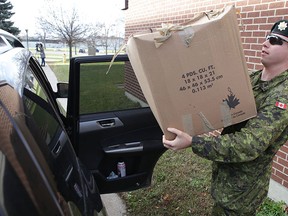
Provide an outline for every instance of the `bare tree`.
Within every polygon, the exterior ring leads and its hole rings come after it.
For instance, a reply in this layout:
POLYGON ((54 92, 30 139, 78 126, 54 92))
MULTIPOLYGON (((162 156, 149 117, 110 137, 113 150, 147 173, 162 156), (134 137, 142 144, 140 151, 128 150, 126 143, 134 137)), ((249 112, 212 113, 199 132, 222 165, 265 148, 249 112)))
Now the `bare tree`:
POLYGON ((70 12, 66 11, 61 8, 56 9, 55 7, 47 7, 47 14, 37 18, 40 25, 44 32, 48 33, 57 37, 68 45, 69 49, 69 57, 72 58, 72 47, 78 43, 76 42, 81 42, 85 41, 88 35, 89 35, 90 29, 88 24, 81 23, 77 11, 74 7, 70 12))
POLYGON ((119 47, 124 44, 124 40, 122 35, 124 35, 124 20, 120 19, 117 19, 114 23, 106 24, 105 25, 103 29, 102 40, 101 39, 102 45, 105 49, 106 55, 108 54, 108 47, 113 48, 114 52, 118 51, 119 47))
MULTIPOLYGON (((43 31, 45 33, 47 38, 52 36, 57 39, 62 41, 68 45, 69 49, 69 57, 72 58, 72 50, 74 46, 76 51, 76 46, 80 44, 86 43, 88 46, 88 51, 89 53, 89 48, 96 51, 96 46, 102 46, 105 50, 107 56, 108 52, 108 47, 112 47, 115 50, 119 43, 118 44, 114 43, 121 37, 119 33, 118 28, 122 29, 124 31, 124 20, 117 20, 109 24, 105 23, 94 22, 93 24, 81 22, 78 13, 74 6, 70 11, 66 5, 65 7, 58 3, 56 3, 56 0, 45 0, 46 4, 38 18, 39 29, 41 29, 41 35, 43 31), (111 36, 114 36, 113 40, 109 40, 111 36), (65 8, 66 10, 62 9, 65 8)), ((88 17, 84 14, 83 18, 88 17)))
POLYGON ((119 36, 112 36, 110 37, 109 38, 109 45, 112 49, 113 48, 115 54, 124 43, 124 38, 119 36))
POLYGON ((112 34, 114 35, 110 37, 109 38, 109 46, 113 48, 115 53, 119 50, 119 48, 123 46, 125 42, 124 37, 124 20, 120 19, 119 19, 117 20, 116 21, 116 27, 112 30, 114 30, 112 34))
POLYGON ((87 40, 88 49, 91 48, 93 48, 96 53, 96 49, 98 45, 99 47, 99 43, 97 43, 100 36, 102 30, 105 25, 103 24, 105 23, 98 23, 94 25, 91 25, 90 30, 91 30, 89 36, 88 35, 86 42, 87 40))
POLYGON ((109 37, 115 26, 115 24, 111 24, 109 25, 105 24, 104 27, 104 31, 101 38, 102 38, 101 40, 102 46, 103 46, 105 50, 105 54, 107 55, 108 53, 109 41, 109 37))

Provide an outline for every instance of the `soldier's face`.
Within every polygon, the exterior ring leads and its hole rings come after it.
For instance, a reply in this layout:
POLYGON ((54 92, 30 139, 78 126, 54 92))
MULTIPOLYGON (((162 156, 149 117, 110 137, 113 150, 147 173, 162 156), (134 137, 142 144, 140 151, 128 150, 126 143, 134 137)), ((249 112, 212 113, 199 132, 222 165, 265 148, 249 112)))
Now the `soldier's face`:
POLYGON ((267 37, 267 39, 263 44, 261 55, 261 60, 262 64, 266 67, 271 65, 274 64, 287 64, 288 60, 288 38, 284 36, 276 34, 274 34, 270 37, 267 37))

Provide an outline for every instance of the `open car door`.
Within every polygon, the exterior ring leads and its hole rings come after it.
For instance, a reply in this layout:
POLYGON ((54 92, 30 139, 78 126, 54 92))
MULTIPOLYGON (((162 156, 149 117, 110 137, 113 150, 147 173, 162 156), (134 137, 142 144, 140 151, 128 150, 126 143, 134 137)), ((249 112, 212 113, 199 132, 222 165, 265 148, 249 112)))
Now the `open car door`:
POLYGON ((70 60, 69 91, 67 113, 67 117, 69 122, 72 141, 77 155, 85 166, 92 172, 95 178, 101 194, 135 190, 150 185, 154 167, 160 157, 165 151, 162 142, 162 132, 150 109, 146 103, 129 61, 127 55, 121 55, 117 56, 108 74, 107 71, 113 56, 94 56, 76 57, 70 60), (118 171, 117 166, 119 162, 125 162, 126 176, 118 175, 118 171))

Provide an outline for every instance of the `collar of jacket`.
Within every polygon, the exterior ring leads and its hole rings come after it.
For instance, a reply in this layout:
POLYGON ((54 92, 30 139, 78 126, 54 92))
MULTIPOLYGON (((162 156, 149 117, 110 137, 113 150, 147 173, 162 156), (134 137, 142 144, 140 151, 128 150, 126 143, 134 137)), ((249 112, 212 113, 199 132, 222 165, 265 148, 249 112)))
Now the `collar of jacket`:
POLYGON ((262 81, 261 78, 262 70, 255 72, 257 73, 256 76, 257 83, 254 87, 253 89, 255 90, 259 88, 263 91, 266 91, 276 86, 281 83, 286 81, 287 79, 288 81, 288 68, 287 70, 283 72, 279 75, 275 77, 269 81, 262 81))

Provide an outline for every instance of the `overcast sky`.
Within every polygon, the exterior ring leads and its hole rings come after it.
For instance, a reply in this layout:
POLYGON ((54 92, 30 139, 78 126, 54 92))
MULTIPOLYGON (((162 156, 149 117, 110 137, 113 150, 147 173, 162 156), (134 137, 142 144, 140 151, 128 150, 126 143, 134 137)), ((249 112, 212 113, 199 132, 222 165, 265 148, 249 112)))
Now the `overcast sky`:
POLYGON ((19 28, 21 31, 20 35, 26 34, 24 29, 28 29, 29 36, 35 34, 36 30, 36 19, 34 18, 41 16, 41 13, 45 12, 45 5, 48 2, 55 2, 55 7, 60 7, 64 8, 68 7, 72 8, 74 6, 77 10, 82 20, 86 20, 98 22, 106 22, 111 23, 120 18, 124 16, 124 11, 120 10, 124 7, 124 0, 9 0, 13 6, 12 12, 16 13, 10 18, 14 22, 14 26, 19 28))

